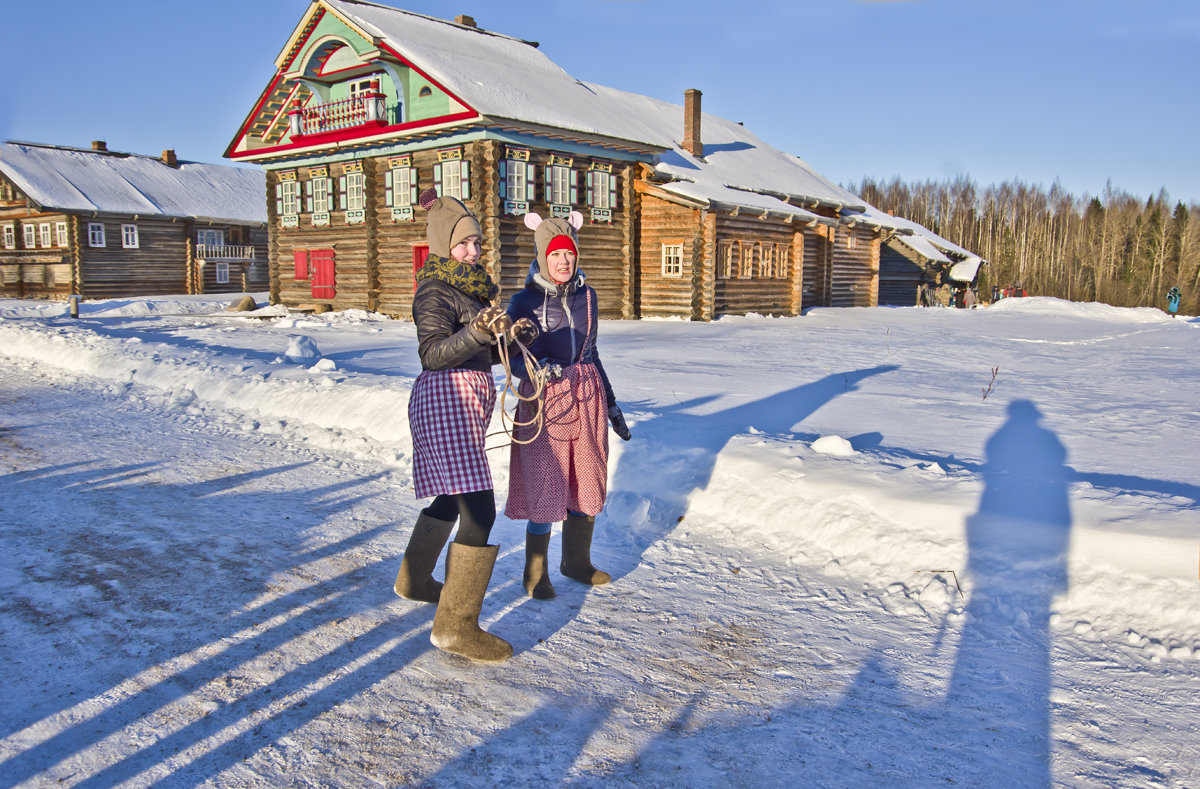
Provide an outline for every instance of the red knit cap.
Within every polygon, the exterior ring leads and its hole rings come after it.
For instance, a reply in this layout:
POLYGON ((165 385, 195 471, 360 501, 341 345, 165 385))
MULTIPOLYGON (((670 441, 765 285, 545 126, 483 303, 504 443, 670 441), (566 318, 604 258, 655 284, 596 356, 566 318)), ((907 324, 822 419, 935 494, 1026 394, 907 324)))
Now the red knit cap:
POLYGON ((576 246, 572 239, 566 235, 558 235, 551 240, 548 245, 545 253, 547 257, 556 250, 566 249, 577 255, 578 253, 576 246))

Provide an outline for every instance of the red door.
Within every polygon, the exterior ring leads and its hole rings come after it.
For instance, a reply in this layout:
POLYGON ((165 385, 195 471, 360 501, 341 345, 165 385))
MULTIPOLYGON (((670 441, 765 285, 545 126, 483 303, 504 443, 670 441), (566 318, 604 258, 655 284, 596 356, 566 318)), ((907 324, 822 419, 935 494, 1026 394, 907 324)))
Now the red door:
POLYGON ((416 275, 423 266, 429 254, 429 245, 426 243, 413 244, 412 250, 413 268, 413 288, 415 293, 417 285, 416 275))
POLYGON ((335 254, 333 249, 311 249, 310 258, 312 273, 311 292, 314 299, 333 299, 336 295, 335 262, 335 254))

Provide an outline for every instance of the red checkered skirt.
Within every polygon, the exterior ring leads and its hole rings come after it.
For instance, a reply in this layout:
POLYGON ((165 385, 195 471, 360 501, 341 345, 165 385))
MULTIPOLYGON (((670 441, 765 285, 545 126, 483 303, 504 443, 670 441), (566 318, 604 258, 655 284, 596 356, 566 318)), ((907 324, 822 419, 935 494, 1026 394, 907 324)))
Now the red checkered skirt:
MULTIPOLYGON (((608 428, 606 403, 603 382, 595 366, 589 363, 578 363, 564 368, 564 378, 547 383, 545 395, 545 424, 531 444, 512 444, 508 496, 505 513, 510 518, 545 523, 564 521, 569 510, 595 516, 604 508, 607 482, 608 428)), ((536 413, 537 404, 522 401, 517 410, 517 423, 529 421, 536 413)), ((525 440, 536 431, 537 425, 519 426, 515 437, 525 440)), ((520 393, 527 398, 532 392, 532 385, 526 381, 520 386, 520 393)))
POLYGON ((492 489, 493 484, 485 448, 485 436, 496 402, 496 387, 491 374, 475 370, 452 369, 422 372, 414 385, 409 404, 409 419, 414 452, 413 471, 416 498, 423 498, 445 494, 455 494, 492 489))

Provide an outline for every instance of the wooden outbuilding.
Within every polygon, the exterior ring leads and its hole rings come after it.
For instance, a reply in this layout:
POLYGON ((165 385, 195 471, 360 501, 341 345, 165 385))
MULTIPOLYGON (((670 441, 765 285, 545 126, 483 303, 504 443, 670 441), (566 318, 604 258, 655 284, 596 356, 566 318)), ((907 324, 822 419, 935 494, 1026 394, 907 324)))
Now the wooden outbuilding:
POLYGON ((265 290, 268 284, 266 210, 263 203, 264 175, 256 169, 181 161, 171 149, 156 157, 111 151, 103 141, 93 142, 90 149, 10 141, 0 144, 0 297, 64 299, 71 294, 92 298, 178 294, 229 293, 265 290))

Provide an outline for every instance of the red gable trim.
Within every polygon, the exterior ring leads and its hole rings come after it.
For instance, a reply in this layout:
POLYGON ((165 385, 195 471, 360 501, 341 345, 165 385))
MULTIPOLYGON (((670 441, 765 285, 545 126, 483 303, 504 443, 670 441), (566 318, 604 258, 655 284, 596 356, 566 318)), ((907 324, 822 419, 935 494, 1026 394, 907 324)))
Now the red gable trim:
POLYGON ((383 133, 399 133, 420 128, 473 119, 480 116, 473 111, 454 114, 382 127, 375 125, 365 125, 348 128, 322 134, 306 135, 285 145, 266 147, 230 153, 229 157, 233 159, 279 153, 300 148, 306 148, 316 145, 326 145, 367 136, 375 137, 383 133))

